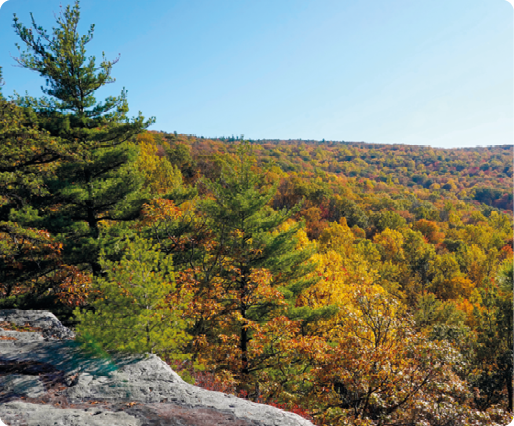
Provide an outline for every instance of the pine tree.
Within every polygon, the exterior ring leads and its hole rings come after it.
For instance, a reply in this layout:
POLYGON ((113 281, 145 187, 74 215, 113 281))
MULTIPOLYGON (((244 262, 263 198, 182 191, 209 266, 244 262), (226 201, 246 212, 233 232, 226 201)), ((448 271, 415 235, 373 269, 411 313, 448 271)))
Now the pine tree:
POLYGON ((40 213, 40 219, 28 225, 46 229, 63 240, 66 262, 91 270, 96 276, 101 272, 98 260, 99 247, 108 243, 104 223, 123 222, 137 217, 145 197, 141 192, 142 179, 134 168, 133 163, 137 155, 137 148, 130 140, 151 124, 153 119, 145 121, 141 114, 135 119, 127 118, 128 108, 125 89, 116 97, 109 97, 99 103, 94 96, 96 91, 106 85, 115 81, 111 76, 112 67, 119 60, 109 61, 104 56, 98 66, 94 56, 87 57, 86 46, 93 38, 94 24, 85 35, 79 36, 78 29, 80 13, 78 0, 73 7, 67 6, 57 18, 57 25, 50 34, 32 19, 32 28, 24 27, 15 15, 14 28, 26 48, 16 60, 21 67, 34 71, 46 79, 46 87, 41 89, 47 95, 37 99, 28 96, 16 98, 17 105, 32 108, 37 114, 40 128, 49 132, 52 142, 60 148, 58 166, 53 177, 45 182, 49 192, 35 207, 40 213))
POLYGON ((3 96, 2 91, 2 87, 5 83, 3 79, 2 68, 0 65, 0 100, 4 99, 3 96))
POLYGON ((221 178, 217 182, 203 181, 211 198, 201 202, 199 209, 205 220, 210 233, 203 257, 194 270, 197 321, 194 334, 206 339, 206 351, 212 363, 231 372, 239 383, 248 386, 256 372, 273 365, 277 355, 275 351, 252 346, 256 335, 264 336, 268 326, 289 323, 294 320, 305 324, 334 312, 330 307, 317 310, 295 307, 299 295, 316 281, 308 276, 315 266, 309 261, 312 249, 299 250, 297 234, 301 225, 283 226, 297 210, 274 211, 269 205, 276 192, 276 186, 266 187, 262 174, 255 173, 252 169, 250 146, 244 142, 239 148, 237 164, 224 164, 221 178))
POLYGON ((15 298, 8 299, 14 293, 29 295, 32 299, 36 299, 49 288, 56 286, 57 282, 55 274, 56 265, 61 264, 60 245, 45 230, 27 226, 27 222, 34 222, 38 217, 38 211, 32 207, 35 200, 49 195, 44 181, 50 177, 55 169, 55 162, 61 155, 60 147, 52 141, 47 132, 41 130, 38 126, 38 119, 35 113, 3 98, 0 92, 0 294, 3 306, 11 306, 16 302, 15 298))
POLYGON ((79 337, 87 346, 105 351, 119 351, 133 353, 142 353, 146 352, 164 354, 180 352, 181 348, 189 338, 185 331, 186 323, 183 318, 184 310, 188 302, 188 295, 177 290, 174 277, 172 259, 160 251, 158 245, 153 245, 148 241, 138 237, 131 241, 125 241, 123 258, 118 262, 113 262, 101 257, 100 264, 106 272, 105 278, 101 277, 95 279, 94 288, 98 296, 91 306, 94 310, 75 310, 79 323, 77 330, 79 337))

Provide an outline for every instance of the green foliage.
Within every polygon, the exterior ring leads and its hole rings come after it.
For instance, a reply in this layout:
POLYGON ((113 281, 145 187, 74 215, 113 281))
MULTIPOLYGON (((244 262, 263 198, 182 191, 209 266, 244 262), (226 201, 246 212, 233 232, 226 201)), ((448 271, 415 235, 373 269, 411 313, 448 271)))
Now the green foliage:
POLYGON ((378 232, 382 232, 388 228, 392 230, 397 230, 401 228, 406 225, 406 220, 397 213, 392 211, 384 211, 375 213, 372 217, 373 224, 374 224, 378 232))
POLYGON ((35 71, 46 80, 45 98, 17 97, 9 103, 0 95, 0 305, 24 307, 58 297, 66 303, 85 306, 76 312, 80 339, 96 352, 154 352, 174 357, 184 349, 222 382, 251 392, 250 397, 266 395, 276 401, 294 404, 305 401, 323 424, 403 424, 421 421, 425 424, 472 424, 512 408, 512 219, 512 147, 447 150, 410 146, 306 141, 259 141, 236 143, 236 138, 216 140, 143 131, 153 120, 129 119, 126 91, 97 102, 95 92, 114 80, 111 75, 115 62, 85 54, 95 26, 82 36, 78 34, 79 4, 63 8, 51 33, 34 23, 26 29, 15 16, 14 29, 27 49, 16 59, 21 67, 35 71), (361 298, 363 290, 378 297, 361 298))
MULTIPOLYGON (((67 262, 84 268, 87 264, 95 274, 99 274, 98 255, 102 231, 100 221, 125 221, 137 217, 141 206, 148 196, 140 192, 142 179, 133 167, 133 163, 137 156, 137 147, 129 141, 154 121, 145 121, 141 115, 132 120, 127 117, 128 108, 125 89, 118 97, 108 97, 102 102, 96 102, 95 92, 114 80, 111 76, 112 67, 118 60, 109 61, 104 57, 98 66, 94 56, 86 57, 86 45, 92 40, 94 28, 93 24, 86 35, 80 36, 77 31, 80 15, 79 5, 77 1, 73 7, 68 6, 57 17, 57 25, 50 34, 32 19, 32 28, 24 27, 15 15, 14 28, 26 48, 16 60, 21 67, 34 71, 45 79, 47 87, 42 90, 49 96, 38 99, 17 96, 17 105, 31 108, 37 113, 39 127, 49 132, 52 142, 59 147, 58 164, 54 175, 48 178, 45 183, 49 193, 38 206, 42 213, 42 219, 35 225, 66 237, 64 253, 67 262)), ((105 240, 100 244, 109 244, 105 240)))
POLYGON ((15 14, 14 21, 14 27, 16 32, 27 47, 28 51, 22 52, 21 47, 17 45, 20 55, 16 60, 20 66, 37 72, 46 80, 47 88, 43 88, 43 92, 53 97, 40 100, 37 104, 52 111, 61 110, 69 110, 81 117, 100 117, 115 108, 122 111, 127 109, 124 96, 117 98, 109 97, 103 105, 97 104, 94 95, 95 91, 106 84, 114 81, 110 74, 115 61, 107 61, 105 56, 98 67, 95 62, 95 57, 86 58, 86 44, 92 40, 95 26, 91 25, 87 35, 80 36, 77 31, 80 16, 78 0, 73 7, 67 6, 64 12, 57 17, 57 27, 53 28, 52 36, 42 27, 37 25, 32 15, 32 29, 23 26, 15 14))
MULTIPOLYGON (((361 228, 367 228, 369 225, 369 218, 367 214, 352 200, 345 198, 331 201, 333 205, 333 209, 338 212, 341 216, 346 218, 349 227, 357 226, 361 228)), ((339 220, 337 213, 335 218, 335 220, 339 220)))
MULTIPOLYGON (((275 186, 266 187, 262 176, 252 171, 250 146, 241 144, 237 164, 224 165, 222 177, 216 182, 204 182, 214 199, 205 199, 200 206, 200 210, 206 217, 214 238, 219 244, 218 255, 225 257, 238 267, 242 276, 248 275, 252 269, 261 268, 269 270, 273 276, 273 285, 279 287, 286 298, 290 300, 291 315, 294 315, 294 301, 303 290, 313 284, 314 280, 304 278, 315 267, 307 261, 312 254, 312 250, 296 250, 298 242, 295 235, 300 228, 299 223, 285 230, 280 228, 298 209, 276 211, 268 206, 277 191, 275 186)), ((258 316, 266 317, 264 312, 272 307, 272 303, 267 307, 260 307, 258 316)), ((222 267, 230 265, 221 259, 222 267)))
POLYGON ((184 311, 188 302, 188 295, 178 291, 174 280, 172 258, 159 251, 159 246, 140 238, 135 238, 133 242, 126 240, 122 259, 117 263, 100 258, 100 264, 105 273, 105 278, 95 278, 93 290, 98 293, 89 310, 76 309, 75 314, 78 321, 77 332, 81 341, 88 347, 98 350, 137 353, 149 352, 163 354, 175 354, 180 352, 189 339, 185 331, 187 325, 184 319, 184 311))
MULTIPOLYGON (((334 313, 330 306, 317 309, 296 306, 296 302, 303 291, 318 280, 309 275, 315 265, 309 260, 313 250, 307 247, 301 248, 297 235, 302 225, 286 223, 297 210, 275 211, 269 206, 277 187, 265 184, 264 175, 253 172, 251 150, 248 144, 239 145, 236 160, 223 165, 221 177, 216 181, 202 181, 209 197, 200 202, 199 211, 208 229, 207 239, 203 245, 203 256, 199 258, 193 271, 186 271, 194 285, 195 298, 203 301, 198 310, 192 313, 196 320, 193 332, 198 338, 201 359, 207 364, 233 377, 240 385, 253 392, 259 389, 258 373, 266 367, 267 374, 272 374, 272 370, 280 366, 282 354, 273 346, 289 338, 271 338, 282 323, 284 330, 297 321, 304 326, 334 313)), ((201 247, 191 247, 191 253, 201 251, 201 247)))
POLYGON ((2 67, 0 67, 0 100, 4 99, 3 98, 2 89, 2 87, 5 83, 2 76, 2 67))
POLYGON ((427 330, 432 340, 447 340, 457 344, 465 338, 469 333, 469 329, 465 324, 466 317, 465 313, 457 309, 454 303, 450 301, 441 301, 436 298, 434 294, 430 293, 418 297, 417 309, 414 314, 414 320, 419 328, 427 330))
POLYGON ((512 258, 510 259, 506 259, 500 266, 498 271, 497 280, 500 289, 507 294, 513 291, 514 279, 514 263, 512 258))
POLYGON ((34 301, 46 291, 57 287, 56 266, 62 263, 59 243, 43 229, 38 229, 37 223, 42 219, 37 207, 42 199, 50 194, 45 181, 53 176, 56 167, 55 163, 62 153, 62 149, 49 137, 48 133, 39 129, 37 116, 29 109, 24 109, 0 97, 0 295, 11 300, 10 304, 20 303, 15 294, 21 288, 30 293, 28 299, 34 301))
POLYGON ((0 202, 0 220, 7 220, 11 209, 19 209, 29 204, 35 203, 34 196, 39 198, 48 194, 45 184, 45 179, 51 176, 55 167, 54 163, 63 153, 62 149, 49 137, 48 133, 39 129, 37 116, 31 110, 22 108, 0 97, 0 194, 2 198, 0 202))
POLYGON ((168 147, 165 150, 167 158, 172 164, 180 169, 183 175, 187 178, 192 178, 195 174, 195 167, 196 165, 192 157, 191 152, 191 148, 187 145, 179 143, 170 143, 168 147))

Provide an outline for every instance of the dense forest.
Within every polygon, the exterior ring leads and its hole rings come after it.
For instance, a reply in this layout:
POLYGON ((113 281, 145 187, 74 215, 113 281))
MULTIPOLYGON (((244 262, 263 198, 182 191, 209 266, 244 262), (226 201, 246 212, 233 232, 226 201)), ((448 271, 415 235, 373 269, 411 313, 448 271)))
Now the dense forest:
POLYGON ((46 80, 45 97, 16 96, 8 99, 0 94, 0 308, 49 309, 75 327, 80 342, 99 357, 114 351, 158 353, 187 380, 202 386, 297 412, 319 425, 505 425, 512 419, 513 383, 513 232, 513 145, 446 150, 420 146, 367 144, 363 142, 282 140, 246 140, 242 137, 209 138, 147 130, 155 119, 129 118, 126 92, 97 102, 94 92, 115 80, 110 75, 115 62, 102 58, 100 65, 85 51, 94 31, 78 36, 79 3, 63 10, 51 35, 35 23, 28 29, 15 16, 14 27, 25 49, 15 60, 23 68, 37 72, 46 80))

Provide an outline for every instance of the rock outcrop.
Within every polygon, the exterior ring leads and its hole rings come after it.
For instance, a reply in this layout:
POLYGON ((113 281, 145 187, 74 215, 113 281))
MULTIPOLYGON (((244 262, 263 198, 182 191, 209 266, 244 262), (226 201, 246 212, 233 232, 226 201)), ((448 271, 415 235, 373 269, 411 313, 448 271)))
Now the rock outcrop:
POLYGON ((129 356, 116 356, 108 359, 92 357, 83 351, 73 339, 73 333, 61 324, 53 314, 43 311, 0 310, 0 418, 6 425, 15 426, 162 426, 166 425, 197 426, 312 426, 311 422, 299 416, 270 406, 259 404, 218 392, 208 391, 186 383, 165 363, 155 355, 129 356))

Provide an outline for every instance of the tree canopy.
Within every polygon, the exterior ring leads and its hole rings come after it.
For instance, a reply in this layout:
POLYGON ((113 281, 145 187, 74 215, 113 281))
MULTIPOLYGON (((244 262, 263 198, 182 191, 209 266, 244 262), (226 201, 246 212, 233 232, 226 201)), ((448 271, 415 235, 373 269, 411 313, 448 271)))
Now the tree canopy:
POLYGON ((49 308, 68 321, 74 311, 78 334, 85 344, 99 351, 153 352, 164 356, 197 384, 300 412, 321 426, 413 424, 439 426, 454 424, 499 425, 511 421, 513 393, 512 388, 512 146, 451 150, 422 147, 327 141, 217 139, 146 130, 154 119, 130 118, 126 92, 97 101, 98 90, 115 82, 111 72, 120 58, 98 60, 87 52, 95 26, 81 36, 79 2, 62 9, 51 32, 37 25, 35 18, 27 28, 15 15, 14 28, 21 40, 16 64, 39 74, 45 81, 42 97, 0 95, 0 307, 49 308))

